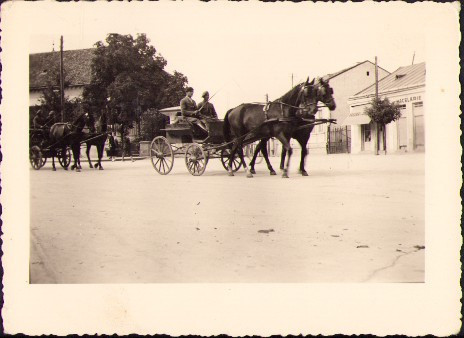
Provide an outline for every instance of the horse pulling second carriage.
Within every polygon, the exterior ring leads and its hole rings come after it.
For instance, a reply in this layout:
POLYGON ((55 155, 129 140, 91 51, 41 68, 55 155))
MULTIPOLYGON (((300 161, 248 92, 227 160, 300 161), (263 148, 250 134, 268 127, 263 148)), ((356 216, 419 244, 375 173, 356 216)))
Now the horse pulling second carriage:
POLYGON ((42 168, 46 163, 48 158, 56 156, 60 164, 64 169, 68 168, 71 161, 71 150, 69 146, 64 147, 57 143, 51 143, 48 136, 44 130, 40 129, 29 129, 29 140, 30 144, 29 155, 29 160, 31 165, 33 169, 38 170, 42 168))

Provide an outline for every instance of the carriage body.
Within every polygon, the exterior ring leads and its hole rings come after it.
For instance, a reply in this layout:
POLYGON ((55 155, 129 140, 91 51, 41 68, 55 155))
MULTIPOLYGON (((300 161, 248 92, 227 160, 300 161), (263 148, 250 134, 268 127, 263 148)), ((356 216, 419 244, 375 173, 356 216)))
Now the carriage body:
MULTIPOLYGON (((150 156, 153 166, 158 173, 164 175, 168 174, 172 169, 175 158, 184 157, 188 171, 194 176, 198 176, 203 174, 209 160, 215 158, 220 158, 224 167, 227 168, 229 157, 229 144, 225 140, 223 132, 224 121, 217 119, 209 119, 205 121, 208 129, 208 137, 199 137, 195 128, 184 119, 181 115, 180 107, 173 107, 160 110, 160 112, 170 118, 170 123, 162 130, 166 132, 166 137, 160 136, 154 138, 150 147, 150 156)), ((237 171, 242 162, 237 162, 234 167, 237 171)))

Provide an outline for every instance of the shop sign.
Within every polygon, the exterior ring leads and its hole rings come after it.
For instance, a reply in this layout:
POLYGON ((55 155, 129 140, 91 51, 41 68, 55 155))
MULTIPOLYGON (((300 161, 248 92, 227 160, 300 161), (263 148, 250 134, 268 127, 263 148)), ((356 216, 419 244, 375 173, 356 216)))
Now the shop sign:
POLYGON ((402 104, 417 101, 421 101, 422 99, 420 95, 416 96, 413 96, 400 99, 393 101, 393 103, 402 104))

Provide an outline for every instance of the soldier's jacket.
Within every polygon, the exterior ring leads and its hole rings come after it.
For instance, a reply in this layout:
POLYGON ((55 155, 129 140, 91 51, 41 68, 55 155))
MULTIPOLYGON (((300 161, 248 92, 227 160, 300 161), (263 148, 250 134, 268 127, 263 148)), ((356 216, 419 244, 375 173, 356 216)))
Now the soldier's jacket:
POLYGON ((205 101, 203 101, 198 104, 198 110, 200 110, 200 113, 201 117, 206 118, 213 118, 217 119, 217 114, 213 105, 213 104, 210 103, 205 101))
POLYGON ((197 108, 195 101, 187 96, 180 101, 180 105, 181 111, 183 116, 191 116, 193 113, 197 108))

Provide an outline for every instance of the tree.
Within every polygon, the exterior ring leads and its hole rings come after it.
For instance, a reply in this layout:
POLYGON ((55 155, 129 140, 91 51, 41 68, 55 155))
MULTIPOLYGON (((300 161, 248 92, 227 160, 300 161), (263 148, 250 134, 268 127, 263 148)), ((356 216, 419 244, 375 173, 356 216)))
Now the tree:
POLYGON ((167 61, 157 53, 155 48, 149 44, 149 40, 145 34, 139 34, 135 39, 131 35, 109 34, 104 42, 96 42, 95 56, 92 63, 92 76, 90 85, 85 88, 83 95, 85 105, 90 112, 98 113, 106 109, 109 113, 109 121, 120 124, 122 134, 136 122, 140 123, 141 113, 149 109, 158 109, 177 105, 184 94, 184 89, 187 85, 187 77, 175 71, 173 76, 164 71, 167 61))
MULTIPOLYGON (((364 112, 375 122, 380 125, 382 130, 384 151, 386 151, 386 131, 385 126, 393 121, 398 120, 401 116, 400 106, 396 103, 392 103, 386 98, 383 99, 379 98, 373 98, 370 105, 366 107, 364 112)), ((378 132, 377 135, 378 138, 378 132)))
POLYGON ((144 112, 141 119, 141 138, 144 140, 151 140, 157 136, 164 136, 167 134, 162 130, 169 122, 169 117, 162 114, 159 111, 150 109, 144 112))

